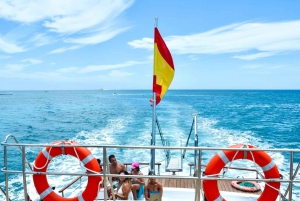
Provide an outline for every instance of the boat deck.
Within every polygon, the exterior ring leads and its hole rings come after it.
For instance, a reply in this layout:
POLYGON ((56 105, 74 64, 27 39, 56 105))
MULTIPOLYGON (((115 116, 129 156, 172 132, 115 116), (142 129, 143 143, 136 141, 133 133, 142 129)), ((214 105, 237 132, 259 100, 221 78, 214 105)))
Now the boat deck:
POLYGON ((195 181, 186 179, 157 179, 157 181, 161 183, 163 187, 181 188, 193 188, 194 190, 195 186, 195 181))
MULTIPOLYGON (((163 186, 163 187, 182 188, 190 188, 194 189, 195 187, 195 181, 191 180, 183 179, 157 179, 163 186)), ((247 192, 241 191, 236 189, 231 186, 231 181, 225 180, 219 180, 218 183, 218 187, 220 191, 234 192, 241 193, 246 193, 251 194, 260 195, 262 191, 261 190, 256 192, 247 192)))

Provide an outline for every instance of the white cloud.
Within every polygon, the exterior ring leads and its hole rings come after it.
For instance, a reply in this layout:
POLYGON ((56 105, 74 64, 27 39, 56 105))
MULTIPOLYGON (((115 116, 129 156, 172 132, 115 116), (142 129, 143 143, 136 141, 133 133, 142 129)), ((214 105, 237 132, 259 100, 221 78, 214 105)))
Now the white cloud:
POLYGON ((139 48, 152 50, 154 46, 153 45, 153 40, 154 42, 153 38, 143 38, 140 40, 135 40, 127 43, 130 45, 135 48, 139 48))
POLYGON ((101 32, 100 32, 96 34, 92 34, 88 36, 85 37, 73 38, 66 39, 65 42, 69 43, 84 44, 82 45, 93 44, 97 44, 108 40, 123 32, 127 30, 129 28, 121 28, 123 29, 108 30, 101 32))
POLYGON ((236 58, 246 60, 252 60, 260 58, 272 56, 278 53, 274 52, 259 52, 261 53, 251 54, 245 55, 241 55, 233 56, 233 58, 236 58))
POLYGON ((33 65, 38 64, 43 62, 41 60, 31 59, 25 59, 21 61, 24 62, 28 64, 29 65, 33 65))
POLYGON ((29 65, 19 64, 7 64, 5 67, 5 72, 9 72, 7 73, 12 72, 21 71, 27 66, 29 65))
MULTIPOLYGON (((108 1, 104 0, 79 0, 75 1, 71 0, 65 0, 61 1, 53 0, 4 0, 0 2, 0 18, 21 23, 19 25, 17 33, 28 33, 21 35, 8 33, 7 38, 11 39, 9 41, 19 41, 22 39, 23 46, 27 45, 29 49, 58 41, 80 44, 95 44, 103 42, 110 39, 128 29, 125 22, 120 20, 118 17, 120 15, 134 3, 134 0, 112 0, 108 1), (67 35, 68 39, 65 39, 67 35)), ((5 43, 0 37, 0 50, 9 53, 21 52, 25 50, 17 45, 17 42, 11 43, 5 43)), ((62 48, 53 53, 58 53, 63 50, 73 50, 62 48)))
POLYGON ((59 73, 70 73, 83 74, 95 72, 106 70, 108 70, 122 68, 128 67, 141 64, 145 64, 145 62, 131 61, 126 61, 126 62, 118 64, 106 65, 95 65, 87 66, 82 68, 76 67, 71 67, 58 69, 56 72, 59 73))
POLYGON ((7 53, 13 53, 26 51, 23 48, 11 43, 7 42, 6 42, 2 39, 0 37, 0 50, 1 50, 7 53))
POLYGON ((108 65, 98 65, 88 66, 79 70, 79 72, 80 74, 87 73, 95 72, 100 71, 114 69, 128 67, 135 65, 142 64, 144 64, 144 62, 132 61, 128 61, 123 63, 118 64, 108 65))
POLYGON ((11 75, 11 73, 19 72, 24 70, 24 68, 29 66, 34 65, 41 63, 43 62, 41 60, 31 59, 24 59, 20 61, 23 63, 15 64, 7 64, 4 66, 4 70, 1 71, 1 73, 11 75))
POLYGON ((39 47, 40 46, 46 45, 55 41, 56 41, 56 40, 49 36, 48 36, 44 33, 42 34, 37 34, 33 36, 33 37, 28 40, 28 43, 35 44, 35 46, 39 47))
POLYGON ((193 61, 198 60, 198 56, 194 55, 189 55, 188 58, 193 61))
POLYGON ((56 72, 59 73, 74 73, 75 72, 76 73, 77 72, 79 68, 75 67, 70 67, 68 68, 62 68, 57 70, 56 72))
MULTIPOLYGON (((83 85, 90 83, 94 86, 99 85, 99 81, 103 82, 101 83, 106 83, 114 81, 114 82, 118 82, 119 80, 118 78, 112 79, 114 78, 106 75, 89 75, 75 76, 67 74, 63 74, 56 72, 39 72, 27 73, 20 71, 14 71, 16 72, 3 70, 0 69, 0 78, 19 79, 27 80, 31 82, 36 83, 36 85, 35 89, 44 89, 50 86, 55 86, 57 90, 58 89, 63 89, 61 88, 63 85, 64 89, 68 89, 67 85, 72 86, 76 89, 80 88, 82 84, 83 88, 85 88, 83 85), (40 83, 47 83, 47 85, 44 85, 40 83)), ((23 88, 19 86, 17 89, 23 88)), ((26 87, 25 85, 25 89, 27 89, 26 87)))
MULTIPOLYGON (((112 0, 108 1, 104 0, 100 1, 94 1, 93 0, 87 1, 77 1, 74 5, 74 1, 70 1, 69 3, 65 3, 63 0, 62 3, 65 7, 63 11, 59 14, 54 17, 52 17, 51 21, 45 21, 44 26, 48 28, 52 31, 60 33, 73 33, 84 30, 88 31, 92 27, 99 27, 99 24, 111 23, 111 19, 112 20, 119 15, 126 9, 132 5, 133 1, 131 0, 112 0), (70 5, 72 5, 70 10, 70 5)), ((57 4, 57 1, 54 2, 57 4)), ((90 30, 91 32, 94 30, 90 30)))
POLYGON ((124 78, 128 77, 134 74, 132 73, 130 73, 117 70, 114 70, 110 72, 109 75, 110 77, 115 78, 121 79, 124 78))
MULTIPOLYGON (((288 51, 296 51, 300 50, 300 20, 295 21, 278 22, 266 23, 243 23, 226 26, 215 29, 202 33, 183 36, 171 36, 163 37, 171 52, 177 54, 212 54, 235 53, 254 50, 259 52, 257 54, 237 56, 234 58, 245 59, 253 59, 275 55, 288 51)), ((144 38, 140 40, 135 40, 127 43, 135 48, 153 49, 153 39, 148 38, 144 38)))
POLYGON ((76 1, 70 0, 59 1, 55 0, 4 0, 0 2, 0 17, 13 21, 28 23, 32 23, 44 20, 44 26, 50 28, 52 31, 61 33, 70 32, 74 32, 89 28, 98 24, 110 18, 113 19, 133 4, 133 0, 112 0, 108 1, 104 0, 80 0, 76 1))
POLYGON ((66 51, 71 50, 79 49, 81 46, 72 46, 70 47, 65 47, 54 50, 49 53, 50 54, 54 54, 61 53, 66 51))

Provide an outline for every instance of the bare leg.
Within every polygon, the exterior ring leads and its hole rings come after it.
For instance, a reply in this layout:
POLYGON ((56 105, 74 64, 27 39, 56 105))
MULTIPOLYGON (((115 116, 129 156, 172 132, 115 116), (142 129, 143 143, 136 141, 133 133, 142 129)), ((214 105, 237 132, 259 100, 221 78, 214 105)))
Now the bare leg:
POLYGON ((140 185, 138 184, 133 184, 131 187, 132 193, 135 201, 136 199, 137 201, 137 192, 140 188, 140 185))
POLYGON ((111 190, 111 186, 108 186, 107 189, 108 197, 110 197, 112 193, 111 190))

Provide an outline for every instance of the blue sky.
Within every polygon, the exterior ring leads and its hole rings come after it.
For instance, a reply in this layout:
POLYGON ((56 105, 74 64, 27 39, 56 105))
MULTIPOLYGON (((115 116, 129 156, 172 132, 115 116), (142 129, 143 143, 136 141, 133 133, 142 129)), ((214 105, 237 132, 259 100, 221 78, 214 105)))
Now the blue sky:
POLYGON ((188 0, 184 1, 168 0, 81 0, 66 0, 62 1, 52 0, 1 0, 0 5, 0 90, 38 90, 129 89, 151 89, 152 85, 153 59, 153 36, 154 19, 158 16, 158 28, 172 55, 175 67, 175 75, 170 89, 300 89, 300 7, 298 1, 268 0, 261 1, 245 0, 241 1, 225 0, 188 0))

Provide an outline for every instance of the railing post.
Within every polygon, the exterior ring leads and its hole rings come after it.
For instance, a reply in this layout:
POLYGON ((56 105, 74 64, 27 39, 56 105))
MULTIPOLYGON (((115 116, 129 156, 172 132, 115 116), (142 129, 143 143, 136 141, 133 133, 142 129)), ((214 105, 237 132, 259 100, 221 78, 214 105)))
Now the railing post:
POLYGON ((293 163, 294 153, 292 150, 290 153, 290 175, 289 190, 289 201, 292 201, 292 189, 293 173, 293 163))
MULTIPOLYGON (((8 188, 9 190, 8 183, 8 174, 9 173, 5 172, 5 182, 6 190, 5 188, 6 192, 6 201, 10 201, 9 196, 9 192, 8 188)), ((7 148, 5 144, 4 147, 4 166, 6 171, 8 169, 7 164, 7 148)))
POLYGON ((160 164, 158 164, 158 175, 160 175, 160 164))
POLYGON ((28 201, 27 184, 26 181, 26 175, 25 170, 26 172, 25 156, 25 146, 21 146, 22 156, 22 169, 23 179, 24 191, 24 195, 25 201, 28 201))
MULTIPOLYGON (((198 147, 198 139, 197 124, 197 114, 195 114, 194 117, 194 132, 195 142, 194 146, 197 147, 198 147)), ((194 175, 195 173, 195 169, 197 166, 197 157, 196 159, 197 155, 197 151, 195 148, 194 153, 194 175)))
MULTIPOLYGON (((107 201, 107 182, 106 175, 107 169, 108 165, 107 167, 107 161, 108 163, 107 158, 106 147, 103 147, 103 178, 104 182, 103 180, 104 190, 104 200, 107 201)), ((112 187, 112 191, 113 193, 113 189, 112 187)))
POLYGON ((198 179, 196 180, 195 195, 195 201, 200 201, 201 199, 201 193, 200 191, 202 183, 201 166, 202 150, 199 150, 198 160, 198 164, 197 168, 193 168, 196 169, 197 169, 197 171, 195 175, 193 175, 198 177, 198 179))
POLYGON ((199 192, 200 196, 199 197, 199 201, 201 200, 201 192, 200 192, 202 188, 202 176, 201 172, 202 162, 202 150, 199 150, 198 163, 198 172, 200 185, 199 192))

